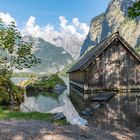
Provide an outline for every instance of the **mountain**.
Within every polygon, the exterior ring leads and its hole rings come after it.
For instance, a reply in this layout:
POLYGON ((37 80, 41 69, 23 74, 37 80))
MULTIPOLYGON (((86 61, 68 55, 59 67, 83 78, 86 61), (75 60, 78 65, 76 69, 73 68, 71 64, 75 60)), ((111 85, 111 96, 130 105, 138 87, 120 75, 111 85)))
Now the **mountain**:
POLYGON ((65 38, 63 38, 59 37, 54 39, 53 44, 57 46, 62 46, 66 51, 70 53, 75 60, 79 57, 80 53, 80 50, 83 42, 83 38, 82 40, 78 38, 78 37, 74 35, 70 37, 69 38, 69 33, 67 38, 65 35, 65 38))
POLYGON ((29 36, 25 36, 24 39, 24 41, 28 41, 28 42, 32 43, 33 47, 33 54, 34 54, 38 57, 42 59, 42 61, 40 65, 39 63, 36 67, 32 68, 32 71, 37 72, 45 72, 54 73, 63 69, 66 65, 70 64, 73 60, 72 56, 71 55, 71 54, 66 51, 61 47, 58 47, 48 42, 47 42, 41 38, 36 38, 29 36))
POLYGON ((90 30, 82 46, 81 52, 80 55, 83 55, 86 51, 90 49, 91 46, 94 46, 100 42, 113 33, 117 31, 124 37, 131 46, 136 48, 140 48, 140 17, 133 19, 128 18, 128 7, 132 5, 133 3, 137 1, 138 0, 112 0, 109 4, 105 13, 99 15, 91 20, 90 29, 90 30))

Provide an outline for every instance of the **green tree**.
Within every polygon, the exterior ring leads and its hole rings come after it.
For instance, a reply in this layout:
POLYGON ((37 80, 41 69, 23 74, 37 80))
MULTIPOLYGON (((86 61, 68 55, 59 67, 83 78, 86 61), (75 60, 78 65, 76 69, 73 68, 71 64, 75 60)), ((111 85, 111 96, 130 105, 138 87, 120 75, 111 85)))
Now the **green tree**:
POLYGON ((136 2, 134 4, 128 8, 128 15, 130 18, 134 18, 140 16, 140 0, 136 2))
POLYGON ((2 22, 2 20, 0 20, 0 80, 1 78, 0 82, 2 83, 2 79, 9 81, 7 85, 7 90, 11 97, 11 101, 13 99, 12 86, 12 82, 10 82, 10 80, 15 69, 21 70, 24 68, 31 68, 31 67, 36 65, 42 61, 33 54, 32 53, 32 45, 27 42, 23 41, 21 33, 18 31, 16 27, 14 22, 11 22, 11 24, 7 25, 2 22))
POLYGON ((41 63, 41 60, 38 58, 33 54, 32 53, 32 45, 27 42, 23 41, 21 33, 17 30, 14 22, 10 22, 12 23, 9 25, 5 25, 0 19, 0 70, 2 75, 7 78, 10 79, 12 75, 14 70, 16 69, 21 70, 24 68, 32 68, 30 67, 37 65, 35 64, 41 63))

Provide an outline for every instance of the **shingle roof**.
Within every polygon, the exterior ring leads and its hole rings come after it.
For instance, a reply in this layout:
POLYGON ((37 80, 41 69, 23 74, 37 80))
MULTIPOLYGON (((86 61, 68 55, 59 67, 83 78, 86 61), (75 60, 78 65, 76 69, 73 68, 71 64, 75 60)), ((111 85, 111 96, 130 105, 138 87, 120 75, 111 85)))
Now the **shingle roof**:
POLYGON ((137 60, 138 58, 139 63, 140 61, 140 55, 131 47, 119 33, 120 32, 117 32, 108 37, 104 40, 98 44, 90 50, 83 56, 80 58, 79 59, 68 71, 67 73, 69 73, 79 70, 84 70, 92 61, 96 59, 96 57, 100 55, 112 42, 116 39, 120 40, 129 51, 137 60))

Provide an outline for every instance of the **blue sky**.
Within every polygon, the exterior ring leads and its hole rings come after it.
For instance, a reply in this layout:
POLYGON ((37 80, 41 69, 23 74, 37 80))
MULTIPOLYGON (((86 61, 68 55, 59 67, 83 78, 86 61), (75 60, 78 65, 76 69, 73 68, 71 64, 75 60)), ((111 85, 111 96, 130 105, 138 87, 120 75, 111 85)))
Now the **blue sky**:
POLYGON ((79 21, 87 23, 88 25, 90 24, 90 20, 97 15, 105 11, 110 0, 0 0, 0 12, 8 13, 19 22, 26 22, 30 16, 32 16, 36 17, 36 22, 41 26, 43 26, 47 24, 48 23, 52 24, 56 26, 59 24, 59 16, 65 16, 68 20, 68 21, 75 17, 76 17, 80 20, 79 21))
MULTIPOLYGON (((3 21, 4 23, 8 24, 12 21, 16 22, 17 27, 23 35, 30 35, 34 37, 39 37, 57 46, 62 46, 68 51, 75 50, 79 50, 89 31, 90 27, 89 27, 91 19, 96 16, 104 12, 105 12, 106 9, 110 0, 0 0, 0 17, 3 21)), ((75 52, 78 53, 80 52, 75 52)))

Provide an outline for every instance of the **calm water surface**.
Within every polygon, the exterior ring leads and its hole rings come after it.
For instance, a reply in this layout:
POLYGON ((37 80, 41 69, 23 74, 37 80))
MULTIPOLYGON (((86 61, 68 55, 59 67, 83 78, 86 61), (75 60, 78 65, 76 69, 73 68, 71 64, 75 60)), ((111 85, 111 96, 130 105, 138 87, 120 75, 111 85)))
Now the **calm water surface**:
MULTIPOLYGON (((97 127, 105 128, 106 129, 110 129, 115 126, 115 128, 126 127, 126 128, 135 129, 140 126, 140 92, 126 92, 122 93, 117 93, 109 102, 104 104, 100 107, 97 109, 93 109, 93 115, 86 118, 90 122, 94 123, 97 127)), ((62 111, 65 115, 69 117, 70 115, 70 120, 77 117, 78 118, 79 116, 77 112, 77 110, 80 114, 81 112, 84 108, 89 107, 93 108, 99 103, 92 102, 90 101, 84 102, 81 96, 79 96, 83 94, 76 90, 72 90, 74 89, 70 87, 70 92, 69 89, 69 81, 68 77, 63 77, 64 80, 67 86, 67 90, 60 94, 55 96, 50 94, 44 93, 45 94, 39 93, 35 96, 31 96, 29 97, 25 95, 25 99, 23 103, 21 105, 21 111, 25 112, 32 111, 45 112, 49 112, 53 110, 55 112, 60 112, 62 111), (70 100, 68 96, 69 94, 72 95, 70 100)), ((19 77, 11 79, 13 80, 15 84, 17 84, 22 81, 27 79, 29 78, 17 78, 19 77)))
MULTIPOLYGON (((63 97, 68 95, 69 84, 68 83, 68 77, 63 77, 63 79, 65 82, 67 86, 67 90, 66 90, 62 93, 58 94, 58 93, 55 94, 54 92, 51 96, 51 93, 47 94, 49 93, 36 93, 36 96, 27 96, 25 93, 25 99, 23 103, 21 105, 21 111, 26 112, 30 111, 47 112, 59 106, 61 106, 65 104, 64 102, 64 98, 63 97)), ((28 79, 28 76, 27 78, 25 77, 16 77, 12 78, 12 81, 16 84, 17 84, 23 81, 28 79)))
MULTIPOLYGON (((107 102, 94 102, 90 100, 90 99, 85 102, 82 100, 81 94, 74 89, 70 87, 71 90, 70 91, 71 100, 79 113, 86 107, 91 109, 93 111, 93 115, 91 116, 85 117, 90 121, 88 122, 92 122, 95 126, 105 129, 119 128, 123 128, 125 127, 131 129, 135 129, 138 127, 140 127, 140 93, 139 91, 135 92, 130 92, 126 91, 120 92, 116 92, 114 97, 110 100, 107 102)), ((97 94, 96 92, 95 97, 97 94)))
MULTIPOLYGON (((57 93, 38 93, 34 96, 30 96, 30 97, 25 94, 25 98, 23 103, 21 104, 20 108, 22 112, 40 112, 47 113, 45 112, 53 113, 57 113, 62 112, 66 117, 67 121, 71 123, 72 124, 84 125, 88 123, 87 122, 85 119, 81 118, 71 102, 71 101, 68 96, 69 94, 69 81, 68 77, 62 77, 65 82, 67 86, 67 89, 63 92, 59 94, 57 93)), ((16 78, 12 81, 16 83, 16 84, 24 80, 26 80, 29 78, 16 78)))

